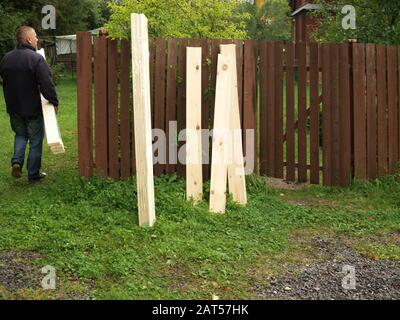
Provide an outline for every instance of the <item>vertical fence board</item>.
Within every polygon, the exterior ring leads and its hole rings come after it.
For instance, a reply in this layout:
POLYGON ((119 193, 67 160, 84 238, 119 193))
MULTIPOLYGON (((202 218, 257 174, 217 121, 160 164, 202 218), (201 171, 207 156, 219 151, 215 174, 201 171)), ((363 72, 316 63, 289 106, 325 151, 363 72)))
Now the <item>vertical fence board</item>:
POLYGON ((319 184, 319 69, 318 44, 314 43, 310 45, 310 104, 311 102, 310 111, 310 163, 311 167, 310 174, 310 182, 314 184, 319 184))
POLYGON ((275 177, 283 179, 283 114, 283 44, 279 41, 275 46, 275 52, 274 50, 275 60, 275 73, 274 75, 275 87, 275 127, 275 177))
POLYGON ((377 121, 376 98, 376 76, 375 45, 371 44, 367 44, 366 50, 367 82, 367 168, 368 178, 373 179, 377 178, 377 121))
POLYGON ((376 49, 377 63, 377 100, 378 104, 377 108, 378 128, 378 173, 380 176, 384 175, 388 173, 388 134, 387 111, 387 80, 386 57, 386 45, 377 45, 376 49))
POLYGON ((388 108, 389 130, 388 134, 389 148, 389 172, 393 174, 396 170, 396 165, 399 158, 399 136, 398 132, 399 128, 399 107, 397 103, 397 97, 400 92, 398 87, 397 72, 397 51, 395 47, 391 46, 387 47, 388 81, 388 108))
POLYGON ((330 72, 331 70, 331 113, 332 129, 330 133, 331 135, 331 151, 332 149, 331 158, 331 169, 332 185, 338 186, 340 181, 340 116, 339 109, 340 105, 339 98, 339 81, 340 83, 339 74, 339 47, 335 43, 330 45, 331 54, 331 58, 330 62, 331 66, 330 72))
POLYGON ((243 60, 244 56, 244 42, 241 40, 238 40, 233 42, 236 46, 236 54, 237 76, 238 81, 237 85, 238 87, 239 103, 239 109, 240 113, 241 125, 243 128, 243 68, 244 64, 243 60))
POLYGON ((155 65, 156 48, 155 39, 149 39, 149 50, 150 70, 150 83, 151 103, 151 116, 152 128, 154 128, 154 116, 155 96, 155 91, 154 93, 155 85, 155 65))
POLYGON ((351 182, 351 121, 350 106, 351 108, 350 99, 350 81, 349 58, 349 44, 341 44, 339 47, 339 77, 340 81, 339 88, 340 93, 339 96, 339 103, 340 141, 340 171, 339 182, 341 186, 348 186, 351 182))
POLYGON ((121 58, 120 91, 120 134, 121 156, 121 178, 124 179, 131 177, 131 128, 130 95, 130 69, 131 65, 130 52, 130 45, 129 41, 122 40, 121 43, 121 58))
POLYGON ((108 78, 108 142, 109 176, 113 179, 117 180, 120 178, 119 157, 119 143, 118 112, 118 76, 117 72, 118 56, 118 52, 117 41, 115 40, 108 39, 108 78))
POLYGON ((275 72, 275 53, 275 42, 267 42, 267 67, 265 71, 266 73, 266 89, 265 87, 267 98, 267 102, 266 107, 267 111, 266 115, 267 119, 267 140, 268 144, 267 153, 267 172, 268 176, 274 177, 275 175, 275 114, 275 78, 274 80, 275 72))
POLYGON ((215 98, 216 78, 217 74, 218 54, 220 51, 219 46, 221 41, 217 40, 211 40, 211 92, 211 96, 210 117, 210 127, 213 128, 214 116, 215 98))
POLYGON ((171 174, 176 171, 176 164, 175 164, 177 157, 177 141, 176 132, 170 132, 170 122, 177 121, 176 110, 176 102, 177 98, 176 93, 176 85, 177 81, 176 77, 177 71, 176 69, 177 65, 177 41, 173 39, 168 40, 167 76, 167 80, 166 84, 167 88, 166 109, 166 120, 165 127, 167 135, 167 149, 166 147, 167 158, 166 173, 171 174))
MULTIPOLYGON (((202 129, 209 129, 210 107, 209 78, 209 47, 209 43, 207 39, 202 39, 200 43, 202 50, 202 78, 201 82, 202 102, 201 114, 202 120, 202 129)), ((207 144, 203 144, 202 148, 203 156, 203 180, 208 181, 210 177, 210 165, 208 160, 210 156, 210 147, 206 148, 207 144)))
POLYGON ((365 64, 366 60, 365 53, 365 44, 359 44, 353 43, 353 91, 352 95, 354 108, 354 122, 353 126, 354 130, 354 170, 356 178, 367 179, 367 156, 366 128, 366 111, 365 107, 366 97, 366 81, 365 64))
POLYGON ((310 45, 310 163, 311 167, 310 172, 310 182, 313 184, 319 184, 319 133, 320 135, 319 114, 320 106, 319 99, 319 58, 318 54, 319 48, 318 44, 314 43, 310 45))
POLYGON ((100 177, 108 177, 108 126, 107 122, 108 116, 107 103, 107 41, 106 37, 96 37, 94 43, 94 85, 95 87, 94 91, 95 95, 95 151, 96 175, 100 177))
POLYGON ((93 142, 92 107, 92 49, 91 34, 87 32, 79 32, 77 35, 77 75, 78 79, 77 86, 78 125, 78 146, 79 162, 78 160, 79 175, 83 177, 91 177, 93 174, 93 142))
POLYGON ((244 133, 243 138, 244 152, 248 161, 252 158, 253 166, 256 166, 257 152, 257 56, 258 58, 257 49, 257 42, 253 40, 246 40, 244 43, 243 53, 244 57, 243 86, 243 127, 244 133), (249 152, 252 152, 252 155, 247 154, 247 150, 249 146, 247 146, 247 141, 253 138, 254 144, 254 150, 249 149, 249 152), (251 133, 245 130, 253 130, 253 137, 248 137, 251 133))
POLYGON ((298 54, 299 59, 298 60, 298 182, 307 182, 307 114, 307 68, 306 43, 298 43, 296 47, 298 54))
MULTIPOLYGON (((178 69, 178 85, 177 110, 178 132, 178 137, 180 134, 180 132, 186 128, 186 54, 187 40, 181 39, 179 40, 178 69)), ((177 172, 178 176, 182 177, 186 177, 186 168, 185 164, 186 160, 183 156, 178 157, 177 172)), ((179 150, 185 142, 178 141, 178 156, 179 155, 184 153, 179 152, 179 150)))
POLYGON ((295 122, 294 87, 294 80, 295 71, 294 66, 295 52, 295 48, 293 43, 287 43, 286 48, 286 180, 294 182, 295 180, 295 126, 295 122))
POLYGON ((331 153, 332 155, 331 146, 331 125, 332 121, 331 116, 331 81, 330 74, 331 70, 330 63, 331 57, 330 52, 330 48, 328 44, 322 44, 322 59, 323 81, 323 184, 326 186, 330 186, 332 182, 331 169, 331 153))
MULTIPOLYGON (((269 162, 268 158, 269 156, 268 124, 269 118, 268 114, 267 87, 267 82, 268 54, 267 56, 268 42, 263 41, 259 43, 260 67, 260 133, 260 174, 265 175, 269 174, 268 168, 269 162)), ((247 97, 246 93, 250 93, 250 91, 247 91, 248 85, 245 80, 245 104, 247 109, 247 97)), ((247 41, 245 45, 246 55, 248 52, 250 44, 247 41)), ((245 60, 245 73, 247 69, 245 60)), ((249 65, 250 69, 252 67, 249 65)))
MULTIPOLYGON (((157 38, 156 41, 155 83, 155 90, 154 123, 154 129, 160 129, 165 131, 165 95, 166 63, 166 39, 157 38)), ((164 173, 165 169, 165 164, 159 163, 155 163, 154 168, 154 175, 159 176, 164 173)), ((158 150, 157 153, 158 159, 162 162, 164 155, 160 154, 161 150, 158 150)))

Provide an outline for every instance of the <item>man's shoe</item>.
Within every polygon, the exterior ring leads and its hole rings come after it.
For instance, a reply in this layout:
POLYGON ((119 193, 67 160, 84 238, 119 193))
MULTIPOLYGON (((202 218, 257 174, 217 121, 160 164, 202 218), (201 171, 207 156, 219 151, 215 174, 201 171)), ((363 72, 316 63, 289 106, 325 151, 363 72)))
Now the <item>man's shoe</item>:
POLYGON ((39 176, 38 178, 30 179, 29 180, 30 183, 40 182, 41 181, 47 177, 47 174, 45 172, 41 172, 40 171, 39 176))
POLYGON ((12 166, 12 173, 11 173, 13 177, 17 178, 17 179, 22 177, 22 174, 21 165, 17 163, 14 163, 12 166))

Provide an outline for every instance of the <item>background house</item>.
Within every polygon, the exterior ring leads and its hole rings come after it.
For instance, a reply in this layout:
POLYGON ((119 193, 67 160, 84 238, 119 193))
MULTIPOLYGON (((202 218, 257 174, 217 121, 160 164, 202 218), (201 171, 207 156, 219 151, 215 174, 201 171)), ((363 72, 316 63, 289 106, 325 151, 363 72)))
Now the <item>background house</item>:
POLYGON ((310 42, 310 36, 318 27, 320 23, 319 19, 315 17, 310 14, 311 12, 320 8, 320 4, 316 4, 311 0, 289 0, 289 4, 292 10, 292 16, 294 19, 294 38, 293 36, 295 42, 310 42))

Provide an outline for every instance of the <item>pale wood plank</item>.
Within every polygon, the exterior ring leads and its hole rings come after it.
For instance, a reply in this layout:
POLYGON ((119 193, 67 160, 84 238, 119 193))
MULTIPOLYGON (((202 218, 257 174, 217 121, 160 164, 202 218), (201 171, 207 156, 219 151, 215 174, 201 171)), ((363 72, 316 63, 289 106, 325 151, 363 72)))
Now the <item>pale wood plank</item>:
POLYGON ((232 44, 228 45, 221 45, 221 54, 229 57, 233 61, 231 70, 232 74, 229 94, 231 99, 230 102, 229 125, 231 140, 230 140, 232 144, 230 150, 232 153, 231 161, 228 165, 228 181, 229 191, 232 195, 234 201, 242 205, 247 205, 247 197, 245 177, 244 162, 243 151, 242 134, 240 118, 238 83, 237 74, 236 45, 232 44))
POLYGON ((137 183, 137 191, 139 218, 139 226, 153 226, 156 220, 155 209, 153 167, 152 144, 151 117, 150 78, 148 30, 147 18, 142 14, 131 14, 132 53, 132 73, 133 95, 135 138, 136 161, 137 183))
MULTIPOLYGON (((50 147, 51 151, 55 154, 65 153, 65 151, 60 132, 55 111, 54 106, 47 100, 41 94, 41 100, 44 123, 47 141, 47 143, 50 147), (56 149, 52 148, 52 145, 56 145, 59 147, 56 149)), ((44 49, 36 51, 46 59, 44 49)))
POLYGON ((229 124, 229 114, 231 102, 230 101, 230 94, 227 94, 230 90, 232 74, 231 69, 233 64, 232 57, 220 54, 218 56, 217 78, 216 83, 215 106, 214 124, 213 131, 211 174, 210 197, 210 211, 217 213, 224 213, 226 208, 227 169, 226 158, 226 145, 227 141, 226 137, 228 132, 229 124))
POLYGON ((201 92, 202 82, 202 48, 195 48, 187 47, 187 67, 186 71, 187 75, 186 92, 186 128, 187 132, 186 149, 186 179, 187 199, 196 202, 201 201, 203 196, 203 184, 202 161, 202 152, 201 119, 202 96, 201 92))

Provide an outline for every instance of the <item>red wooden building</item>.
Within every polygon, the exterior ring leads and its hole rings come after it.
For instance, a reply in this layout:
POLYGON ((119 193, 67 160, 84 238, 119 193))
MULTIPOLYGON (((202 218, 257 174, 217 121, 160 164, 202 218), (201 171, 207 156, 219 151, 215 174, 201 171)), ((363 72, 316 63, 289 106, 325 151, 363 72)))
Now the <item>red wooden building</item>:
POLYGON ((310 14, 311 12, 320 8, 320 5, 314 3, 310 0, 289 0, 289 3, 292 9, 292 16, 294 19, 294 38, 295 42, 310 42, 310 37, 312 33, 319 25, 319 20, 315 17, 310 14))

